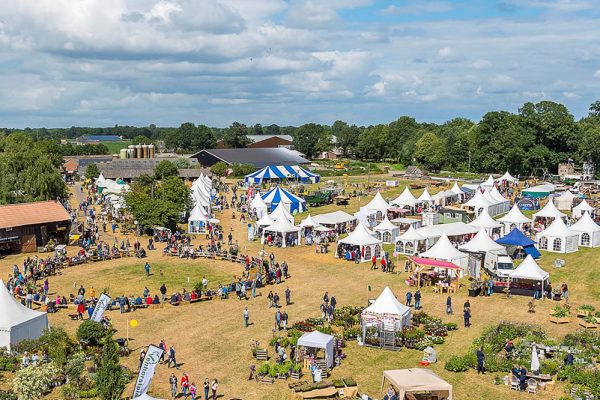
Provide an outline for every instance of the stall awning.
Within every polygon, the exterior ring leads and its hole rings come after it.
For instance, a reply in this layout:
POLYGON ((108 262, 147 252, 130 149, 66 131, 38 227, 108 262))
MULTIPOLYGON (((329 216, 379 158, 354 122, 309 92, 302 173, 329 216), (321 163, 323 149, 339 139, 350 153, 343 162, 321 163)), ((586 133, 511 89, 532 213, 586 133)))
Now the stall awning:
POLYGON ((443 268, 450 269, 462 270, 462 268, 455 264, 447 261, 436 260, 432 259, 417 257, 409 257, 409 259, 417 264, 422 265, 426 265, 426 266, 443 268))

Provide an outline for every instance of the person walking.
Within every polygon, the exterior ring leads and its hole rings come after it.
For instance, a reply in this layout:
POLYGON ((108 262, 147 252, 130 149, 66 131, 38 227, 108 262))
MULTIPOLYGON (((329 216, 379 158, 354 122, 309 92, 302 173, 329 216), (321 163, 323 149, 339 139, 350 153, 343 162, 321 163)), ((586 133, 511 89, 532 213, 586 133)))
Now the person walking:
POLYGON ((419 310, 421 307, 421 294, 419 289, 418 288, 414 295, 415 305, 415 310, 419 310))
POLYGON ((371 270, 372 270, 376 269, 377 265, 377 259, 375 255, 372 256, 372 261, 371 270))
POLYGON ((275 318, 276 326, 277 330, 281 330, 281 313, 279 309, 278 308, 275 314, 275 318))
POLYGON ((192 382, 189 387, 189 391, 191 398, 191 400, 196 400, 196 395, 197 389, 194 382, 192 382))
POLYGON ((161 301, 163 304, 166 298, 167 288, 165 284, 163 283, 160 288, 159 290, 161 294, 161 301))
POLYGON ((177 387, 178 381, 176 376, 172 373, 169 379, 169 384, 170 384, 172 400, 175 400, 177 396, 177 387))
POLYGON ((452 305, 452 300, 451 296, 448 296, 446 302, 446 314, 453 314, 452 305))
POLYGON ((146 262, 144 267, 146 274, 146 276, 149 276, 150 274, 150 266, 149 262, 146 262))
POLYGON ((162 351, 161 356, 159 361, 164 364, 165 356, 166 355, 168 351, 165 340, 163 339, 162 338, 159 344, 159 347, 162 351))
POLYGON ((256 296, 256 284, 257 280, 255 278, 252 282, 251 287, 252 298, 255 298, 256 296))
POLYGON ((471 326, 470 320, 471 316, 471 312, 469 307, 465 307, 464 310, 463 314, 464 320, 464 327, 468 328, 469 327, 471 326))
POLYGON ((288 286, 285 291, 285 296, 286 306, 289 306, 291 303, 291 292, 288 286))
POLYGON ((284 309, 284 311, 281 318, 282 318, 282 323, 284 331, 287 331, 288 315, 286 311, 284 309))
POLYGON ((173 363, 174 367, 178 370, 178 366, 176 360, 176 352, 174 346, 172 345, 169 350, 169 357, 168 361, 167 366, 169 369, 171 367, 171 363, 173 363))
POLYGON ((477 362, 477 373, 480 374, 485 374, 485 365, 484 367, 485 360, 485 356, 482 348, 481 347, 477 350, 476 354, 477 362))
POLYGON ((249 324, 249 311, 247 307, 246 306, 243 312, 244 325, 246 329, 247 328, 249 324))
POLYGON ((211 386, 212 396, 212 400, 217 400, 217 394, 218 384, 218 380, 215 378, 212 383, 211 386))
POLYGON ((411 307, 412 298, 412 294, 409 290, 406 294, 406 306, 411 307))
POLYGON ((203 385, 204 393, 204 400, 209 400, 210 382, 208 378, 205 378, 203 385))

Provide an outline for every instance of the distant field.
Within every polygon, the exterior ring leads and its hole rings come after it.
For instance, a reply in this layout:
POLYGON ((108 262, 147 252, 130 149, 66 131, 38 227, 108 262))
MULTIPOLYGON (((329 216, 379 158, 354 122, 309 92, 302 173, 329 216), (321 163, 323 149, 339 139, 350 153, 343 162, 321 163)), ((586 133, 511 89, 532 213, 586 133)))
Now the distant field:
POLYGON ((120 142, 100 142, 105 145, 106 145, 109 150, 110 155, 111 154, 115 154, 120 152, 119 151, 123 148, 125 148, 132 144, 131 141, 122 141, 120 142))

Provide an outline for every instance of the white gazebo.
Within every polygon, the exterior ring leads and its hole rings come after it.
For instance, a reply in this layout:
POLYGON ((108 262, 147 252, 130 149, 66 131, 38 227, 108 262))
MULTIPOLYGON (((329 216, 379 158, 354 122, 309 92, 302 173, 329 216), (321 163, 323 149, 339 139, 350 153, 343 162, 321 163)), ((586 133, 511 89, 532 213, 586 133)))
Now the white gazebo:
POLYGON ((300 228, 294 225, 282 214, 274 223, 264 228, 262 233, 261 240, 261 244, 264 244, 266 233, 268 232, 276 234, 280 234, 282 237, 282 247, 286 247, 288 239, 290 235, 294 236, 295 234, 295 239, 299 241, 298 234, 300 228))
POLYGON ((33 340, 37 339, 42 335, 43 331, 49 327, 47 313, 35 311, 24 306, 10 294, 3 280, 0 278, 0 348, 6 348, 9 352, 13 346, 24 340, 33 340))
POLYGON ((336 256, 340 257, 339 248, 343 245, 348 245, 354 247, 358 247, 360 255, 360 261, 363 262, 370 261, 373 255, 378 258, 380 258, 383 252, 382 245, 382 241, 374 236, 373 232, 367 229, 363 224, 359 222, 353 231, 346 237, 338 241, 338 248, 336 251, 336 256))
POLYGON ((378 190, 373 199, 365 206, 360 209, 362 210, 367 210, 372 216, 374 213, 376 223, 380 223, 386 215, 389 208, 390 208, 390 204, 383 198, 378 190))
POLYGON ((417 202, 419 204, 425 204, 425 202, 428 206, 432 204, 433 204, 434 200, 432 196, 430 194, 427 187, 426 187, 421 195, 418 197, 417 202))
POLYGON ((576 223, 570 226, 570 230, 579 234, 579 245, 586 247, 600 247, 600 227, 592 218, 588 212, 585 212, 576 223))
POLYGON ((388 244, 393 243, 400 232, 400 228, 391 222, 386 215, 381 223, 373 229, 379 239, 388 244))
POLYGON ((499 213, 505 213, 509 211, 510 207, 510 200, 505 198, 496 187, 492 187, 489 191, 490 196, 496 203, 499 208, 499 213))
POLYGON ((499 231, 502 226, 502 224, 491 217, 487 209, 483 208, 481 213, 479 214, 475 220, 471 221, 468 225, 476 227, 485 229, 489 236, 493 236, 494 230, 499 231))
POLYGON ((568 190, 564 192, 557 196, 553 197, 553 200, 556 206, 559 210, 564 210, 568 211, 572 209, 573 205, 573 201, 577 198, 571 191, 568 190))
POLYGON ((433 246, 426 251, 419 254, 419 257, 451 262, 463 268, 463 270, 467 268, 468 255, 460 251, 452 245, 446 234, 443 234, 433 246))
POLYGON ((558 210, 551 198, 542 209, 536 213, 533 214, 534 221, 539 218, 556 219, 561 219, 566 217, 567 215, 558 210))
POLYGON ((457 181, 455 181, 451 189, 450 190, 458 196, 462 200, 463 197, 465 193, 464 193, 458 185, 457 181))
POLYGON ((524 215, 519 209, 516 203, 507 214, 497 220, 503 224, 503 235, 505 235, 512 231, 515 227, 516 228, 522 231, 525 224, 531 225, 532 220, 524 215))
POLYGON ((518 182, 518 179, 512 176, 509 172, 510 171, 506 171, 501 177, 496 179, 497 182, 502 182, 504 181, 514 183, 518 182))
POLYGON ((250 205, 250 209, 256 213, 257 218, 261 219, 264 215, 268 213, 268 207, 260 195, 260 193, 257 193, 254 198, 251 202, 250 205))
POLYGON ((494 186, 495 182, 494 177, 493 179, 492 175, 489 175, 489 176, 486 181, 485 181, 481 183, 481 187, 486 188, 490 188, 494 186))
MULTIPOLYGON (((318 331, 314 331, 312 332, 303 334, 297 341, 297 347, 302 347, 316 349, 320 349, 324 350, 326 364, 328 368, 333 367, 335 357, 334 350, 334 337, 330 335, 325 334, 318 331)), ((297 354, 300 354, 300 351, 297 351, 297 354)))
POLYGON ((395 339, 396 333, 406 328, 410 327, 411 317, 411 309, 399 302, 392 292, 389 287, 386 287, 375 301, 361 312, 361 322, 363 343, 366 343, 367 329, 372 327, 376 328, 376 341, 379 347, 396 347, 395 339), (386 333, 390 332, 389 340, 386 340, 386 333))
POLYGON ((419 242, 427 239, 422 235, 411 225, 408 230, 396 238, 395 245, 395 252, 408 255, 414 255, 418 252, 419 242))
POLYGON ((389 370, 383 371, 383 376, 381 386, 382 391, 386 381, 398 390, 398 399, 405 399, 408 393, 432 393, 436 398, 441 399, 453 400, 453 389, 452 385, 441 378, 431 369, 421 368, 409 368, 411 369, 389 370))
POLYGON ((313 218, 314 221, 320 225, 325 226, 334 230, 340 233, 344 233, 347 226, 354 223, 356 221, 355 217, 343 211, 340 210, 329 213, 316 215, 313 218))
POLYGON ((578 250, 579 240, 579 234, 569 229, 565 224, 561 218, 555 218, 553 222, 545 229, 536 235, 536 239, 538 243, 538 248, 541 250, 546 250, 550 252, 561 253, 570 253, 578 250))
POLYGON ((580 218, 585 212, 590 212, 588 213, 593 214, 595 212, 595 208, 593 207, 584 199, 584 200, 579 203, 579 204, 572 208, 572 217, 576 219, 580 218))
POLYGON ((474 253, 482 253, 493 252, 499 254, 506 254, 506 249, 504 246, 497 243, 489 236, 484 228, 480 228, 482 229, 468 242, 460 246, 459 245, 459 250, 474 253))
POLYGON ((484 197, 483 193, 478 189, 476 189, 474 196, 469 199, 468 201, 463 204, 463 208, 466 207, 470 208, 474 211, 475 215, 479 215, 483 209, 487 209, 490 215, 499 215, 495 212, 495 208, 493 203, 484 197))
POLYGON ((396 198, 389 203, 393 205, 400 207, 406 207, 412 209, 414 209, 418 201, 414 195, 412 194, 407 186, 401 194, 396 198))
POLYGON ((527 256, 521 263, 518 267, 513 270, 509 272, 509 277, 513 280, 525 280, 530 281, 541 282, 541 288, 542 294, 544 291, 544 286, 547 282, 549 277, 549 273, 540 268, 536 262, 531 255, 527 255, 527 256))
POLYGON ((188 219, 188 233, 193 234, 202 234, 206 233, 209 222, 213 220, 216 224, 220 221, 214 219, 211 220, 207 211, 200 204, 196 204, 192 210, 188 219))
POLYGON ((279 217, 283 215, 289 222, 293 224, 294 220, 293 216, 281 201, 276 207, 274 211, 270 214, 269 214, 271 218, 275 221, 279 219, 279 217))

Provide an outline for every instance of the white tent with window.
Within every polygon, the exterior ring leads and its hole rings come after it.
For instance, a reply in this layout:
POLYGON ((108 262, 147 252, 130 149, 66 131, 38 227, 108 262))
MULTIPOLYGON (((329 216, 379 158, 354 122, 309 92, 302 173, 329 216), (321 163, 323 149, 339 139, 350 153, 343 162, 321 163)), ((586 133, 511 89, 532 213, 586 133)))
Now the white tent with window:
POLYGON ((407 186, 401 194, 395 199, 390 202, 390 204, 400 207, 405 207, 414 208, 418 202, 417 198, 413 195, 407 186))
POLYGON ((209 215, 207 211, 200 204, 196 204, 192 210, 188 219, 188 233, 193 234, 202 234, 206 233, 209 219, 209 215))
POLYGON ((256 214, 259 219, 263 217, 264 215, 268 213, 268 207, 267 205, 262 198, 259 193, 257 193, 254 198, 251 202, 250 205, 250 209, 256 213, 256 214))
POLYGON ((579 245, 586 247, 600 247, 600 227, 592 218, 589 213, 590 212, 585 212, 581 218, 574 224, 570 228, 570 230, 579 234, 579 245))
POLYGON ((579 240, 579 234, 569 229, 561 218, 555 218, 553 222, 545 229, 536 235, 539 250, 546 250, 550 252, 563 253, 570 253, 578 250, 579 240))
POLYGON ((496 210, 493 203, 484 197, 483 193, 478 189, 476 189, 474 196, 469 199, 468 201, 463 204, 463 209, 464 207, 471 208, 475 213, 475 215, 479 215, 483 209, 487 209, 490 215, 499 215, 494 211, 496 210))
POLYGON ((560 219, 565 217, 567 215, 558 210, 554 202, 550 199, 542 209, 533 215, 534 220, 538 218, 560 219))
POLYGON ((519 208, 516 203, 507 214, 497 220, 503 224, 503 235, 505 235, 512 231, 515 227, 516 228, 522 231, 524 225, 532 223, 532 220, 524 215, 519 208))
POLYGON ((426 240, 426 237, 422 235, 415 229, 413 225, 410 225, 409 229, 405 232, 396 238, 395 245, 395 251, 398 253, 410 255, 415 255, 418 251, 419 242, 426 240))
MULTIPOLYGON (((325 354, 325 359, 327 367, 329 368, 333 367, 335 355, 334 354, 334 337, 330 335, 325 334, 315 330, 315 331, 308 333, 303 334, 297 341, 297 348, 301 347, 319 349, 323 349, 325 354)), ((299 355, 300 351, 297 352, 299 355)))
POLYGON ((365 211, 365 214, 375 215, 375 221, 378 223, 382 221, 384 217, 387 213, 387 210, 391 207, 389 203, 383 198, 378 190, 373 199, 365 206, 361 208, 361 212, 365 211))
POLYGON ((589 212, 591 215, 595 210, 594 206, 593 208, 584 198, 584 200, 579 203, 579 204, 572 208, 572 217, 577 219, 581 217, 585 212, 589 212))
MULTIPOLYGON (((360 262, 370 261, 374 254, 379 259, 383 252, 382 245, 382 241, 374 236, 374 233, 367 228, 361 223, 359 222, 353 231, 346 237, 338 241, 338 248, 342 245, 348 245, 358 247, 361 255, 360 262)), ((336 255, 338 255, 339 251, 336 251, 336 255)))
POLYGON ((572 192, 567 190, 559 195, 554 197, 553 200, 556 206, 559 210, 571 210, 573 206, 573 202, 577 197, 572 192))
POLYGON ((430 194, 427 187, 426 187, 423 192, 418 198, 418 203, 423 204, 423 203, 432 204, 434 201, 433 197, 430 194))
POLYGON ((399 302, 389 287, 386 287, 374 302, 362 311, 361 316, 361 323, 363 330, 363 338, 365 337, 366 329, 373 326, 377 326, 379 331, 385 330, 388 331, 401 331, 402 329, 410 327, 411 317, 411 309, 399 302))
POLYGON ((515 183, 518 182, 518 179, 514 177, 507 171, 501 176, 501 177, 496 179, 497 182, 503 182, 501 181, 511 182, 515 183))
POLYGON ((459 250, 474 253, 480 253, 493 252, 499 254, 506 254, 506 249, 504 246, 497 243, 490 237, 484 228, 481 229, 470 241, 463 245, 459 246, 459 250))
POLYGON ((493 219, 489 214, 488 210, 485 207, 480 214, 479 214, 475 220, 471 221, 468 225, 480 228, 484 228, 488 235, 492 236, 494 230, 502 227, 502 224, 493 219))
POLYGON ((496 187, 492 187, 492 188, 489 192, 491 198, 495 201, 499 208, 499 213, 505 213, 509 211, 510 207, 510 200, 505 198, 496 187))
POLYGON ((277 220, 276 220, 270 225, 264 228, 262 234, 261 239, 261 243, 264 244, 265 238, 268 233, 280 234, 282 237, 282 247, 286 247, 287 243, 287 240, 290 236, 295 237, 296 242, 299 242, 298 232, 300 231, 300 228, 294 225, 288 220, 284 214, 281 214, 277 220))
POLYGON ((400 234, 400 228, 391 222, 386 215, 383 221, 373 229, 379 239, 380 239, 385 243, 393 243, 398 235, 400 234))
POLYGON ((39 338, 43 333, 43 331, 49 327, 47 313, 35 311, 24 306, 10 294, 3 280, 0 278, 0 348, 5 348, 10 351, 13 345, 28 339, 34 340, 39 338))
POLYGON ((452 245, 446 234, 443 234, 433 246, 426 251, 419 254, 419 257, 447 261, 456 264, 464 269, 467 267, 468 255, 460 251, 452 245))
POLYGON ((258 227, 264 227, 272 225, 275 221, 273 219, 269 214, 265 214, 263 217, 258 220, 255 224, 258 227))

